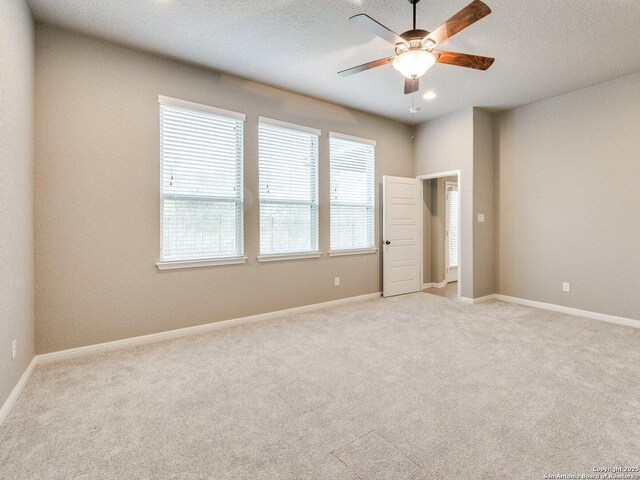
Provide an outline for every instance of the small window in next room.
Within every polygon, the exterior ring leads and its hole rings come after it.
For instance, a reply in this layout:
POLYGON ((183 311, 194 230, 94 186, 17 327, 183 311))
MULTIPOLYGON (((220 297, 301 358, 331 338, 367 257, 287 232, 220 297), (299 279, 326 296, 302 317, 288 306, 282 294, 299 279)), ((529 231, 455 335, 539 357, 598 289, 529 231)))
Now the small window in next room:
POLYGON ((191 261, 198 260, 235 258, 243 256, 243 133, 244 115, 166 97, 160 97, 161 217, 161 262, 191 261))
POLYGON ((330 252, 369 250, 375 248, 375 142, 330 132, 330 252))

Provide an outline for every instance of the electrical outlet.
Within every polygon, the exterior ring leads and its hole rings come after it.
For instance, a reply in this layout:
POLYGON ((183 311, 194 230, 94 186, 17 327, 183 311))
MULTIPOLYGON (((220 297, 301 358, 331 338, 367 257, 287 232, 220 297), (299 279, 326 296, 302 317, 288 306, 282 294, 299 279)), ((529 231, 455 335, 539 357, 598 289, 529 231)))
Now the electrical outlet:
POLYGON ((478 223, 484 223, 485 221, 485 215, 481 213, 479 214, 478 215, 478 223))
POLYGON ((563 292, 570 292, 570 283, 566 282, 563 282, 562 286, 563 290, 563 292))
POLYGON ((11 352, 12 356, 12 360, 16 360, 15 359, 17 355, 17 341, 15 338, 12 342, 11 346, 12 346, 11 352))
POLYGON ((334 281, 334 285, 336 286, 340 286, 340 277, 335 277, 334 281))

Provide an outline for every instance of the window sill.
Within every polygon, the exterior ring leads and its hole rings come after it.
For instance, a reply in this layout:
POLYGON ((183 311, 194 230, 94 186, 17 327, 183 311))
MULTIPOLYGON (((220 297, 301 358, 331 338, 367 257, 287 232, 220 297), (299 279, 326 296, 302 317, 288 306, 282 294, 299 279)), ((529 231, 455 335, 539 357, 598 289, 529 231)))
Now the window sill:
POLYGON ((370 254, 374 254, 378 252, 378 248, 369 248, 365 249, 361 249, 341 250, 329 251, 329 256, 338 256, 357 255, 370 254))
POLYGON ((157 262, 156 265, 159 270, 167 270, 191 268, 209 267, 214 266, 232 265, 243 264, 247 261, 247 257, 227 257, 225 258, 218 258, 194 260, 174 261, 157 262))
POLYGON ((278 254, 268 255, 261 255, 257 257, 258 261, 262 263, 265 262, 283 261, 290 260, 295 260, 315 258, 319 258, 322 254, 322 252, 306 252, 304 253, 278 254))

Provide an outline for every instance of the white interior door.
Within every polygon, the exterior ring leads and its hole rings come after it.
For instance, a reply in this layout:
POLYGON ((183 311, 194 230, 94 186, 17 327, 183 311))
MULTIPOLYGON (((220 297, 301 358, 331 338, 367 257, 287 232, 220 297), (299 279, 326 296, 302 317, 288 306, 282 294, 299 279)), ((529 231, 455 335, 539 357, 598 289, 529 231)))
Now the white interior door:
POLYGON ((458 186, 456 183, 446 182, 445 186, 446 194, 446 212, 445 245, 446 253, 445 257, 446 263, 446 283, 454 282, 458 281, 459 241, 459 197, 458 186))
POLYGON ((422 240, 421 242, 422 210, 421 185, 419 179, 383 176, 383 296, 385 297, 421 291, 422 240))

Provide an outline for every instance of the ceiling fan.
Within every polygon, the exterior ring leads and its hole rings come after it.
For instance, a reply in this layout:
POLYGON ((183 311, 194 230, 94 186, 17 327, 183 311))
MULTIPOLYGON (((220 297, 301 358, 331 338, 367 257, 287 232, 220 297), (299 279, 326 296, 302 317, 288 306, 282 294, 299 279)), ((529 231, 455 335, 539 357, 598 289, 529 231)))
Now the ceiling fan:
POLYGON ((449 38, 491 13, 491 9, 481 0, 475 0, 437 28, 432 32, 416 29, 416 7, 420 0, 408 0, 413 6, 413 29, 399 35, 365 14, 359 14, 350 18, 351 21, 395 46, 395 55, 370 62, 338 72, 342 76, 347 76, 391 63, 405 78, 404 93, 409 94, 419 90, 419 78, 423 75, 436 63, 440 63, 482 70, 488 70, 496 59, 488 57, 460 53, 434 50, 438 46, 449 38))

